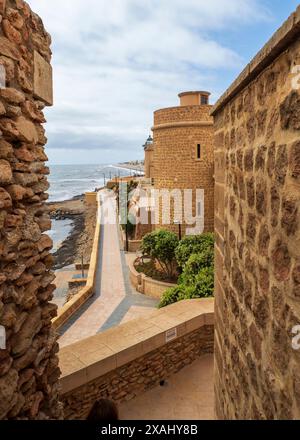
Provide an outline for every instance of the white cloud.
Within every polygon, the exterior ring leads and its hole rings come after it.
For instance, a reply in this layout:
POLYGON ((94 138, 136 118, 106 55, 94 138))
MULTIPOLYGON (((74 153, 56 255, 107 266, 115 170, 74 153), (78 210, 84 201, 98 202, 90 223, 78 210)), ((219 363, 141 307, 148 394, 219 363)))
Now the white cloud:
MULTIPOLYGON (((211 89, 215 83, 214 73, 218 69, 233 69, 242 66, 243 61, 236 52, 216 41, 211 35, 215 31, 226 30, 232 27, 268 19, 268 12, 255 0, 73 0, 27 0, 31 6, 42 18, 53 39, 53 57, 55 93, 55 107, 47 112, 48 118, 47 130, 51 148, 80 148, 119 149, 121 158, 134 158, 152 123, 153 111, 158 108, 177 104, 177 93, 192 89, 211 89)), ((109 162, 106 156, 102 162, 109 162)))

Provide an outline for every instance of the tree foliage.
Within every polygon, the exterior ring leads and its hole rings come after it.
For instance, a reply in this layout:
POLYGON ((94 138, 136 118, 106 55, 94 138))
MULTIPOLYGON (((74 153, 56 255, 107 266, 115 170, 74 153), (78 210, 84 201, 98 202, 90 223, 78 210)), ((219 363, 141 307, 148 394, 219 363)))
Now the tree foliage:
POLYGON ((199 254, 208 249, 213 249, 214 245, 214 237, 213 233, 206 233, 199 235, 191 236, 187 236, 181 240, 176 250, 175 256, 179 266, 183 269, 192 254, 199 254))
POLYGON ((143 238, 141 248, 143 256, 147 256, 156 261, 161 268, 169 277, 173 276, 176 270, 177 266, 175 258, 175 251, 177 247, 179 242, 176 234, 169 231, 163 230, 157 230, 148 234, 143 238))
POLYGON ((175 251, 177 261, 183 270, 179 280, 178 286, 167 290, 162 297, 159 307, 164 307, 171 304, 186 299, 213 297, 214 289, 214 238, 213 234, 204 234, 200 236, 187 237, 182 240, 178 245, 175 251))

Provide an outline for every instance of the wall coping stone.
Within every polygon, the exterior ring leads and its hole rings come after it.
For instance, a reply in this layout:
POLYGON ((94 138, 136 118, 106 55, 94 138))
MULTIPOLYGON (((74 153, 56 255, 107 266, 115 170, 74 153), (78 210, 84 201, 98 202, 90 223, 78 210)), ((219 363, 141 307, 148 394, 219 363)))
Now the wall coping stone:
POLYGON ((212 109, 211 116, 215 116, 224 106, 251 82, 284 51, 286 50, 296 37, 300 36, 300 7, 299 5, 295 12, 291 14, 287 20, 283 24, 273 35, 271 38, 250 62, 223 95, 219 99, 212 109))
POLYGON ((167 341, 167 333, 177 328, 177 336, 173 340, 180 338, 204 326, 210 326, 214 324, 214 298, 204 298, 204 299, 184 300, 153 312, 146 318, 139 318, 120 325, 104 332, 67 346, 61 349, 59 354, 61 374, 60 382, 62 395, 78 388, 128 363, 164 346, 172 340, 167 341))
POLYGON ((213 108, 213 105, 209 105, 211 104, 207 105, 195 105, 183 106, 177 105, 179 106, 174 106, 158 109, 155 112, 154 110, 154 114, 156 114, 162 112, 173 110, 184 109, 191 108, 189 109, 200 108, 205 107, 205 108, 209 107, 213 108))
POLYGON ((162 124, 157 125, 152 127, 150 130, 155 131, 163 129, 175 128, 194 127, 202 127, 213 126, 213 122, 211 121, 184 121, 180 122, 173 122, 162 124))

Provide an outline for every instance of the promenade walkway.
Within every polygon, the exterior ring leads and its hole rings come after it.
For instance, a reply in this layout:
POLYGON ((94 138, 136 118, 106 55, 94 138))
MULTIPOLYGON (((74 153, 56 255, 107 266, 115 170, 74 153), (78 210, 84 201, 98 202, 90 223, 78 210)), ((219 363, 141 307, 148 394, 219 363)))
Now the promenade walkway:
MULTIPOLYGON (((157 304, 156 300, 145 296, 135 291, 131 286, 129 278, 129 272, 126 260, 126 254, 121 248, 120 244, 118 224, 102 224, 99 245, 99 258, 96 283, 95 295, 89 299, 86 303, 60 330, 61 335, 59 341, 61 347, 71 344, 83 339, 101 332, 128 320, 144 316, 152 312, 157 304)), ((113 215, 113 200, 105 204, 109 215, 113 215)), ((106 189, 100 192, 101 203, 101 215, 103 215, 103 202, 106 189)))

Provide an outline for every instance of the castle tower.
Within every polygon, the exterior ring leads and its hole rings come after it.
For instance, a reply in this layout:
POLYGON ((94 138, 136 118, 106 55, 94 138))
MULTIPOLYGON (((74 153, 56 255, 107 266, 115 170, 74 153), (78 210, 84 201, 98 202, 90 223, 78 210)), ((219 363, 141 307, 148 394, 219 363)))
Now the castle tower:
POLYGON ((153 175, 155 189, 160 190, 179 191, 182 195, 182 201, 178 206, 178 200, 175 204, 172 197, 170 205, 170 223, 165 225, 166 220, 165 215, 166 210, 162 205, 155 207, 159 216, 156 221, 156 228, 162 228, 179 232, 181 223, 181 234, 196 234, 205 231, 213 231, 214 225, 214 180, 213 176, 214 170, 213 145, 213 118, 209 115, 211 108, 209 101, 210 93, 199 91, 187 92, 179 94, 180 106, 157 110, 154 114, 154 125, 152 129, 154 134, 154 145, 153 158, 154 164, 153 175), (184 203, 183 190, 192 190, 191 205, 191 213, 195 220, 194 224, 190 224, 191 219, 187 220, 187 211, 183 209, 184 203), (204 191, 204 198, 199 202, 196 195, 196 189, 204 191))
POLYGON ((148 178, 152 178, 153 176, 153 154, 154 150, 153 145, 153 139, 150 134, 146 142, 143 146, 145 153, 144 165, 145 173, 145 177, 148 178))

